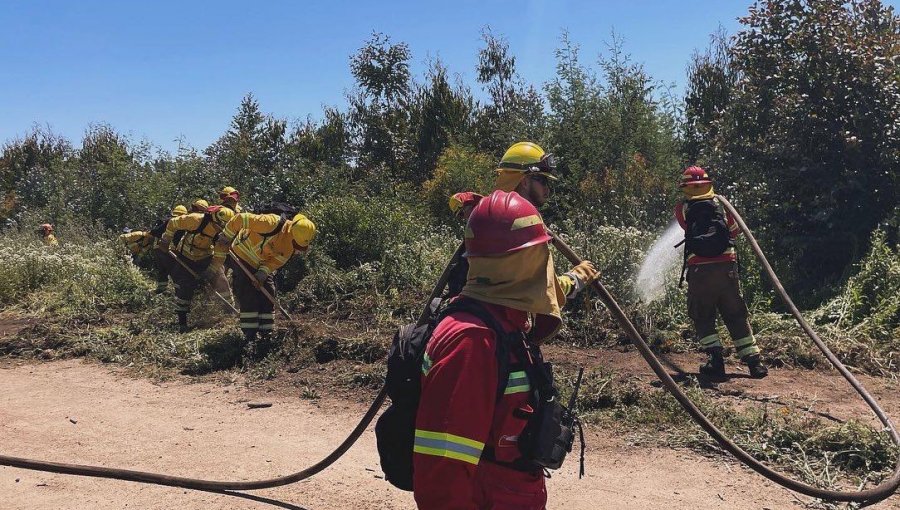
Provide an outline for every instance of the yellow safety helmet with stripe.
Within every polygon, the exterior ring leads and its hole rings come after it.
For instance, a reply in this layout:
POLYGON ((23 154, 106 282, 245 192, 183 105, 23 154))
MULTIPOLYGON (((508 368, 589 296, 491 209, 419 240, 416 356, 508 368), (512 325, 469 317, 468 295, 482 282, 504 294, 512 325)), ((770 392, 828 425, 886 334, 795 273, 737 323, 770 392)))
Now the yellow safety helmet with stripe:
POLYGON ((187 208, 183 205, 178 204, 171 211, 171 216, 175 217, 187 214, 187 208))
POLYGON ((552 154, 546 153, 538 144, 531 142, 517 142, 507 149, 498 165, 497 172, 496 188, 508 192, 515 190, 522 178, 530 174, 542 175, 552 180, 557 180, 555 173, 555 160, 552 154))

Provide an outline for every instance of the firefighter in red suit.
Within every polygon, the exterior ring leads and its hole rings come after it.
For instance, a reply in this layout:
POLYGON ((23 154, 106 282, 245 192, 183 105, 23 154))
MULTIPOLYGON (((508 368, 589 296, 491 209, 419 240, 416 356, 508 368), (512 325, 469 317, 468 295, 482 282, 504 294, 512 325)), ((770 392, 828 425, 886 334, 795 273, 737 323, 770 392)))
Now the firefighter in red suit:
MULTIPOLYGON (((530 384, 521 361, 510 352, 508 379, 500 382, 496 346, 496 333, 470 313, 458 312, 445 317, 436 328, 426 350, 422 371, 422 392, 416 420, 414 452, 414 497, 420 509, 510 509, 525 510, 545 508, 547 497, 543 471, 520 456, 517 440, 534 409, 529 399, 530 384)), ((493 315, 508 333, 524 332, 532 345, 538 345, 555 334, 561 325, 560 309, 566 301, 556 276, 548 244, 551 239, 536 208, 516 193, 498 190, 481 200, 473 209, 466 228, 465 241, 469 269, 467 281, 458 299, 476 300, 493 315)))

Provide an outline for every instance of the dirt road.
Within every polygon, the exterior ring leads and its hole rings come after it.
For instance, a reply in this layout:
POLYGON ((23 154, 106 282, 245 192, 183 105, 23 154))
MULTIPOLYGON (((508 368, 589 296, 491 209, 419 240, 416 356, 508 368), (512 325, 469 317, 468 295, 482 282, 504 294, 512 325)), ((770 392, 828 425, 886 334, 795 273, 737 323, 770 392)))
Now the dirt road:
MULTIPOLYGON (((96 464, 219 479, 261 479, 298 470, 321 458, 354 425, 361 411, 359 405, 335 401, 315 402, 244 387, 179 381, 156 384, 149 380, 130 377, 123 369, 75 360, 48 363, 0 364, 0 453, 59 461, 96 464), (271 408, 248 410, 247 400, 266 400, 274 404, 271 408)), ((340 509, 414 508, 412 497, 382 481, 371 429, 343 459, 330 469, 303 483, 244 495, 214 494, 124 482, 65 476, 0 467, 0 507, 7 509, 267 509, 271 508, 340 509)), ((632 447, 602 431, 590 430, 586 479, 577 480, 577 463, 573 459, 549 481, 550 509, 763 509, 802 508, 802 501, 757 475, 731 463, 708 459, 689 452, 632 447)))

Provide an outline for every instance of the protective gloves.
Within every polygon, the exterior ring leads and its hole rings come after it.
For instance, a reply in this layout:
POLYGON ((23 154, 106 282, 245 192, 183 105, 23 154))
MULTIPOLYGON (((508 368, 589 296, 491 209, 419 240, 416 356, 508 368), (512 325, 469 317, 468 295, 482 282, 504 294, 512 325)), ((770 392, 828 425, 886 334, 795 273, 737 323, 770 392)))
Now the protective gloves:
POLYGON ((568 297, 573 297, 578 294, 581 290, 595 281, 600 275, 599 271, 595 268, 594 264, 590 261, 585 260, 574 267, 568 272, 564 274, 573 280, 574 286, 568 297))
POLYGON ((270 275, 265 271, 261 269, 254 274, 256 281, 259 286, 263 286, 270 275))

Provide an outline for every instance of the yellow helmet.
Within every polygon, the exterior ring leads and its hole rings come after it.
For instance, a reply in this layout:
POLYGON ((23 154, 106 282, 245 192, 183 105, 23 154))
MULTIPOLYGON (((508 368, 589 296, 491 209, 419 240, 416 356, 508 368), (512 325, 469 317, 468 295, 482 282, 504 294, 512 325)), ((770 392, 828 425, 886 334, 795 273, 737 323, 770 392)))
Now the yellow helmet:
POLYGON ((545 152, 540 146, 532 142, 516 142, 503 155, 496 171, 497 175, 496 187, 507 192, 514 190, 524 176, 530 174, 539 174, 545 176, 549 179, 558 180, 554 174, 555 168, 555 161, 553 155, 545 152))
POLYGON ((316 233, 316 228, 313 222, 303 215, 298 213, 292 220, 292 225, 290 226, 290 230, 294 243, 301 248, 305 250, 309 245, 313 239, 316 233))
POLYGON ((178 204, 171 211, 171 216, 175 217, 187 214, 187 208, 183 205, 178 204))
POLYGON ((218 226, 223 227, 235 216, 235 212, 231 209, 227 207, 221 206, 213 206, 208 209, 207 212, 211 213, 213 220, 218 226))
POLYGON ((240 195, 238 191, 234 187, 226 186, 219 191, 219 196, 220 200, 224 203, 225 201, 232 200, 236 203, 239 201, 240 195))
POLYGON ((545 152, 540 146, 532 142, 517 142, 510 147, 504 154, 498 166, 498 170, 502 170, 507 169, 527 173, 540 173, 545 175, 556 180, 556 176, 552 174, 555 170, 555 161, 553 155, 545 152))
POLYGON ((191 205, 192 212, 204 212, 209 206, 209 202, 204 199, 200 198, 194 200, 191 205))

